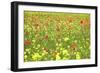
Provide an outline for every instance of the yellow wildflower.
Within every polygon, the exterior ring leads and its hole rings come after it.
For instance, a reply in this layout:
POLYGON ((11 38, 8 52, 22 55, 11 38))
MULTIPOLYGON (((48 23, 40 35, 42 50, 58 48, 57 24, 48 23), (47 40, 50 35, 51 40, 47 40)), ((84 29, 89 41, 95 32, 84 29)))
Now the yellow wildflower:
POLYGON ((64 48, 61 47, 60 50, 62 51, 64 48))
POLYGON ((59 45, 60 46, 62 46, 61 42, 59 45))
POLYGON ((60 60, 61 58, 59 55, 59 53, 57 53, 56 58, 56 60, 60 60))
POLYGON ((37 46, 39 49, 40 45, 40 44, 38 44, 37 46))
POLYGON ((25 60, 27 57, 27 55, 24 55, 25 60))
POLYGON ((58 46, 58 43, 56 43, 56 46, 58 46))
POLYGON ((29 52, 30 50, 30 48, 25 49, 26 52, 29 52))
POLYGON ((40 57, 42 56, 37 53, 36 53, 32 55, 32 59, 35 60, 42 58, 40 57))
POLYGON ((63 54, 69 55, 68 51, 66 50, 61 51, 63 52, 63 54))
POLYGON ((33 43, 35 43, 35 40, 32 40, 33 43))
POLYGON ((64 40, 65 42, 69 40, 70 39, 66 37, 65 39, 64 37, 64 40))
POLYGON ((80 59, 81 57, 80 58, 80 53, 78 51, 76 54, 76 59, 80 59))

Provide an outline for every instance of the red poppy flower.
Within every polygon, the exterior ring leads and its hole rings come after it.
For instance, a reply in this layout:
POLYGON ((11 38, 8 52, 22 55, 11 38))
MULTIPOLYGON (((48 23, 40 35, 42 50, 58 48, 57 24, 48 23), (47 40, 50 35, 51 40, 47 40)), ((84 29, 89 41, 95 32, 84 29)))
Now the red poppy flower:
POLYGON ((81 19, 80 24, 83 24, 83 20, 82 21, 81 19))
POLYGON ((75 49, 76 51, 77 45, 76 43, 72 43, 71 46, 71 47, 74 51, 75 49))
POLYGON ((30 33, 26 31, 24 34, 27 35, 30 33))
POLYGON ((24 43, 25 46, 27 46, 31 44, 31 41, 27 40, 25 40, 24 43))
POLYGON ((47 40, 48 40, 48 35, 45 35, 44 39, 47 40))
POLYGON ((82 19, 84 20, 80 20, 80 25, 89 25, 90 23, 89 19, 82 19))

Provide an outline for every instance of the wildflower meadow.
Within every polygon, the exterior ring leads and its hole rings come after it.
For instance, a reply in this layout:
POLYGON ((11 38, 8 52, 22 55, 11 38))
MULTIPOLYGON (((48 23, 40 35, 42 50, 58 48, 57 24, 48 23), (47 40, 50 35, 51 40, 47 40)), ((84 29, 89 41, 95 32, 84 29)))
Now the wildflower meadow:
POLYGON ((42 61, 47 61, 64 60, 72 60, 89 59, 90 57, 90 50, 91 52, 90 45, 90 14, 86 13, 76 13, 58 12, 50 12, 28 11, 24 11, 24 62, 42 61))

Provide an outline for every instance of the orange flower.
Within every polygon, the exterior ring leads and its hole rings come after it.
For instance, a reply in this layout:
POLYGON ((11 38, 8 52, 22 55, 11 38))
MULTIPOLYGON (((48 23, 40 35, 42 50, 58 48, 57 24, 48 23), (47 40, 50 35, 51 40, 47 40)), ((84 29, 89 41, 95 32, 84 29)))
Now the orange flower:
POLYGON ((80 24, 83 24, 83 20, 82 21, 81 19, 80 24))
POLYGON ((26 31, 24 34, 27 35, 30 33, 26 31))
POLYGON ((72 49, 75 50, 77 49, 77 44, 76 43, 72 43, 71 46, 72 49))
POLYGON ((69 23, 73 22, 72 21, 72 19, 69 19, 69 23))
POLYGON ((27 46, 31 44, 31 41, 29 40, 25 40, 24 43, 25 46, 27 46))
POLYGON ((47 36, 49 35, 45 35, 44 39, 47 40, 48 40, 49 37, 47 36))
POLYGON ((85 25, 89 25, 90 24, 90 20, 88 19, 83 19, 81 20, 80 21, 80 25, 85 26, 85 25))
POLYGON ((74 19, 72 17, 68 17, 67 19, 69 22, 69 23, 73 22, 74 19))

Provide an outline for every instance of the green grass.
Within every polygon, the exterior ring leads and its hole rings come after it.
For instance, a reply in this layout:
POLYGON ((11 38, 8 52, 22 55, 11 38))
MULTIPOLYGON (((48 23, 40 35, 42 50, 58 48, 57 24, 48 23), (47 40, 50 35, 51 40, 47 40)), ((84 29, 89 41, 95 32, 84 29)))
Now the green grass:
POLYGON ((70 13, 52 12, 38 12, 24 11, 24 60, 25 62, 36 61, 42 61, 59 60, 74 60, 85 59, 89 59, 90 57, 90 14, 76 13, 70 13))

